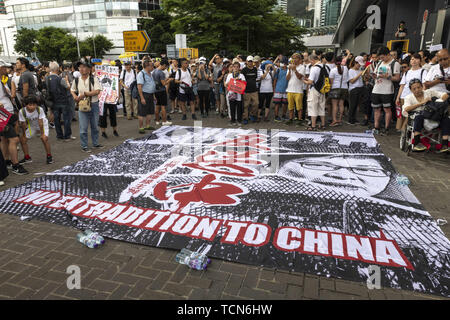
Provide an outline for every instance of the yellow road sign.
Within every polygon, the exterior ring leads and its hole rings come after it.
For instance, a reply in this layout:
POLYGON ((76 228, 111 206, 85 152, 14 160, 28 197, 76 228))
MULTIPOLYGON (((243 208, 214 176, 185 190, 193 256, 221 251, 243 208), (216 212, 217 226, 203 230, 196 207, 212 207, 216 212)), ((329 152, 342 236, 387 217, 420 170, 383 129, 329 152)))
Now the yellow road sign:
POLYGON ((123 34, 123 38, 125 50, 127 52, 146 52, 150 43, 150 40, 145 30, 140 30, 138 31, 124 31, 123 34))
POLYGON ((179 56, 180 58, 193 59, 197 59, 198 57, 198 48, 183 48, 179 49, 179 56))

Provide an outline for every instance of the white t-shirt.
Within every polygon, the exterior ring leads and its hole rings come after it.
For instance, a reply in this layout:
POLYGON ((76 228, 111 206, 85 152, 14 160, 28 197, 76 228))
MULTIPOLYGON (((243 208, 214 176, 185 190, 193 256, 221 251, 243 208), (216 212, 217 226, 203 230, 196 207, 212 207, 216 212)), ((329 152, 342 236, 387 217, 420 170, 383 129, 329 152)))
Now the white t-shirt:
MULTIPOLYGON (((228 73, 225 83, 225 87, 228 87, 228 84, 231 79, 233 76, 233 74, 231 72, 229 75, 228 73)), ((238 77, 235 79, 243 80, 241 81, 246 81, 246 79, 244 75, 240 73, 238 77)), ((237 94, 237 101, 241 101, 242 100, 242 96, 241 94, 237 94)), ((231 91, 229 92, 227 92, 228 97, 231 95, 229 94, 234 94, 231 91)))
POLYGON ((332 63, 326 63, 326 66, 328 66, 330 70, 331 73, 331 69, 332 70, 337 67, 336 64, 332 63))
POLYGON ((348 84, 349 86, 349 92, 354 89, 356 88, 363 87, 364 85, 362 78, 364 78, 361 76, 353 83, 350 82, 350 80, 355 78, 361 71, 359 70, 350 69, 348 72, 348 76, 349 80, 348 84))
POLYGON ((125 70, 122 70, 120 77, 121 80, 124 79, 124 83, 128 88, 136 79, 135 74, 133 70, 130 70, 130 72, 128 72, 124 69, 125 70), (125 80, 124 77, 124 72, 125 74, 125 80))
MULTIPOLYGON (((443 74, 438 63, 432 67, 430 69, 425 80, 426 81, 433 81, 441 77, 445 76, 447 79, 450 78, 450 67, 444 69, 444 75, 443 74)), ((440 83, 430 88, 434 90, 443 92, 448 93, 448 92, 444 83, 440 83)))
POLYGON ((37 107, 39 108, 39 113, 37 108, 31 113, 30 114, 26 108, 22 108, 19 112, 19 121, 22 122, 26 122, 27 118, 30 123, 30 127, 33 129, 39 130, 40 129, 39 124, 39 119, 43 120, 44 127, 46 126, 48 121, 45 115, 44 111, 41 107, 37 107), (23 113, 23 109, 25 109, 26 119, 23 114, 23 113))
MULTIPOLYGON (((404 103, 402 108, 402 112, 403 116, 407 117, 409 113, 405 111, 405 108, 409 106, 418 104, 419 103, 413 93, 412 93, 405 97, 404 103)), ((445 93, 446 92, 443 92, 431 89, 426 89, 428 90, 424 90, 424 99, 435 97, 439 99, 441 99, 445 93)), ((413 111, 420 111, 424 109, 424 106, 420 106, 413 111)))
POLYGON ((417 79, 421 80, 422 84, 425 80, 427 75, 427 71, 425 69, 419 68, 421 69, 413 70, 408 70, 403 76, 400 82, 400 85, 404 85, 404 87, 400 98, 404 99, 407 95, 411 94, 410 87, 409 89, 409 84, 412 79, 417 79))
MULTIPOLYGON (((384 78, 379 78, 375 80, 375 84, 372 93, 379 94, 383 94, 385 95, 394 93, 394 86, 392 80, 384 78)), ((392 77, 393 76, 400 73, 401 65, 395 60, 394 67, 394 74, 392 74, 391 66, 392 60, 387 63, 383 62, 377 66, 374 73, 378 75, 383 74, 387 74, 392 77)))
POLYGON ((0 105, 1 103, 10 114, 14 113, 14 107, 10 99, 11 94, 10 89, 7 85, 7 84, 2 85, 2 83, 0 83, 0 105))
MULTIPOLYGON (((295 73, 291 73, 291 70, 288 69, 287 76, 291 74, 286 91, 288 93, 303 93, 303 84, 304 86, 303 80, 298 79, 297 75, 295 73)), ((305 76, 305 66, 301 64, 296 67, 297 72, 305 76)))
MULTIPOLYGON (((177 71, 175 75, 175 78, 176 80, 182 80, 180 81, 192 87, 192 78, 189 70, 183 71, 182 69, 178 69, 181 71, 177 71), (181 79, 180 79, 180 75, 181 75, 181 79)), ((185 92, 183 88, 183 84, 180 84, 179 91, 182 94, 186 93, 185 92)))
POLYGON ((269 72, 264 79, 261 79, 260 89, 260 93, 272 93, 273 91, 273 79, 270 72, 269 72))
POLYGON ((338 88, 344 89, 348 89, 349 74, 348 69, 346 66, 341 66, 342 74, 343 75, 340 75, 337 67, 332 69, 330 72, 329 77, 331 79, 333 79, 333 81, 331 89, 340 89, 338 88))
MULTIPOLYGON (((320 63, 311 67, 309 76, 309 80, 313 81, 315 83, 318 81, 322 67, 325 67, 328 73, 332 72, 331 71, 326 65, 320 63)), ((311 85, 311 89, 314 88, 314 85, 311 85)))

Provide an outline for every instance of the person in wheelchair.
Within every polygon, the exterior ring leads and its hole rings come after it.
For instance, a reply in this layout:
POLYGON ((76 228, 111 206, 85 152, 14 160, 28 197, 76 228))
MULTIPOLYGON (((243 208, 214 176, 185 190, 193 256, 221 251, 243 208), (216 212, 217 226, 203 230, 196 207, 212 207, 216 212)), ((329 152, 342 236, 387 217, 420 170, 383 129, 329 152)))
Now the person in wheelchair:
MULTIPOLYGON (((403 115, 408 117, 408 113, 413 111, 416 112, 423 110, 426 103, 430 101, 435 97, 444 101, 448 99, 449 95, 446 93, 430 89, 424 90, 422 82, 418 79, 412 79, 409 83, 409 88, 412 93, 405 97, 405 101, 403 107, 403 115)), ((414 117, 414 145, 411 151, 423 151, 428 148, 421 143, 421 133, 424 128, 424 116, 420 113, 414 117)), ((448 152, 448 139, 450 132, 450 119, 446 113, 440 122, 440 128, 442 132, 442 148, 437 152, 441 153, 448 152)))

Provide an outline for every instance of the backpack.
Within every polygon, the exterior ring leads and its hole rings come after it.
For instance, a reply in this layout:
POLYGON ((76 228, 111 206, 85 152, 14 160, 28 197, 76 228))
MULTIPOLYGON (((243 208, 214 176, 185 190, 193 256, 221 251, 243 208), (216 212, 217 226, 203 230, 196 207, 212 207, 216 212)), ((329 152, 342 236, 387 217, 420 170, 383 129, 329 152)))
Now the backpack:
POLYGON ((316 83, 314 83, 314 88, 319 92, 322 94, 326 94, 326 93, 330 92, 331 88, 329 76, 328 67, 329 66, 325 66, 315 65, 321 69, 320 72, 319 77, 316 83))
POLYGON ((446 101, 442 102, 436 102, 437 98, 433 97, 432 99, 433 100, 426 103, 422 112, 423 118, 435 121, 440 122, 445 115, 449 106, 448 99, 446 101))
POLYGON ((62 79, 59 75, 50 75, 45 78, 46 89, 46 93, 44 97, 47 107, 52 108, 56 103, 60 103, 67 104, 68 102, 68 98, 66 90, 62 87, 61 83, 62 79), (52 80, 49 78, 52 77, 52 80))

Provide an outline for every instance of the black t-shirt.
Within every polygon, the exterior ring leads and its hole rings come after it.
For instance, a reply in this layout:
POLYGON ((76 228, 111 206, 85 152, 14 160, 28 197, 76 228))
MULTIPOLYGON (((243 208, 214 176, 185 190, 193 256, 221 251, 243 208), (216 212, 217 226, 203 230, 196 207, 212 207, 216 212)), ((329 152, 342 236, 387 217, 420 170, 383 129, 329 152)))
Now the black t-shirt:
POLYGON ((251 93, 256 92, 258 91, 257 86, 257 81, 256 83, 257 77, 257 73, 258 75, 257 69, 258 68, 254 67, 251 69, 248 68, 248 67, 244 67, 246 68, 242 69, 241 73, 245 76, 247 84, 246 88, 245 93, 251 93))

